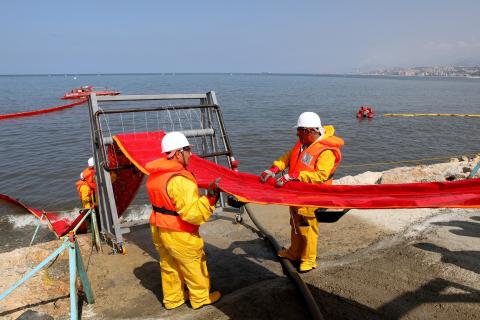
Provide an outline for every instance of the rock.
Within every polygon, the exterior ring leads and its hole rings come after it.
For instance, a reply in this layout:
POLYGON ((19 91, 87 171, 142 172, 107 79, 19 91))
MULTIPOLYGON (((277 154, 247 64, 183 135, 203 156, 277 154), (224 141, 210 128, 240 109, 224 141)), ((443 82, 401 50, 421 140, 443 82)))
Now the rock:
POLYGON ((368 171, 361 174, 354 176, 346 176, 336 180, 335 179, 333 185, 363 185, 378 184, 379 181, 382 176, 383 172, 372 172, 368 171))
POLYGON ((393 184, 404 183, 446 181, 446 178, 457 180, 464 179, 468 176, 464 171, 464 167, 469 165, 468 161, 460 161, 456 162, 452 162, 418 166, 414 167, 402 167, 389 170, 384 172, 380 181, 381 184, 393 184))

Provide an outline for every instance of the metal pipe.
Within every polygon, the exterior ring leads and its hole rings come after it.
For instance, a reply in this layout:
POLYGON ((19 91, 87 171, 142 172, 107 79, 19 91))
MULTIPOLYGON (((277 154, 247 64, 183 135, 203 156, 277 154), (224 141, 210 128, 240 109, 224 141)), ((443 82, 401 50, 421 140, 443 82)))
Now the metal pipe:
POLYGON ((35 239, 42 222, 44 218, 45 216, 46 218, 46 214, 47 213, 43 212, 39 220, 36 228, 30 243, 29 246, 31 246, 33 244, 34 240, 35 239))
POLYGON ((467 178, 468 179, 470 179, 474 177, 477 173, 480 168, 480 161, 479 161, 471 172, 467 178))
POLYGON ((73 320, 78 320, 78 309, 77 298, 76 289, 76 278, 77 274, 76 257, 76 250, 74 245, 72 242, 68 242, 69 254, 69 274, 70 296, 70 318, 73 320))
POLYGON ((226 155, 227 156, 231 156, 231 152, 225 151, 218 151, 220 152, 206 153, 208 154, 197 155, 201 158, 213 157, 218 156, 226 155))
POLYGON ((175 106, 169 105, 171 106, 163 106, 147 108, 130 108, 122 109, 98 110, 95 114, 96 117, 99 114, 107 114, 128 113, 144 112, 157 111, 177 110, 192 109, 202 109, 216 107, 213 105, 173 105, 175 106))
MULTIPOLYGON (((289 260, 285 258, 279 258, 281 263, 285 270, 296 285, 302 295, 303 296, 312 319, 319 320, 325 320, 317 304, 308 288, 296 271, 295 269, 289 260)), ((264 237, 269 240, 276 253, 281 249, 280 245, 277 241, 261 224, 256 218, 253 214, 252 210, 248 204, 246 204, 245 207, 247 213, 252 221, 264 236, 264 237)))
POLYGON ((92 211, 89 209, 84 215, 74 228, 71 232, 76 233, 76 232, 83 222, 90 216, 92 211))
MULTIPOLYGON (((214 109, 216 114, 217 120, 219 124, 221 132, 221 137, 227 150, 231 151, 232 150, 230 142, 224 126, 223 117, 221 112, 217 105, 214 109)), ((230 151, 228 154, 227 161, 229 165, 230 169, 231 167, 232 169, 231 158, 232 155, 230 151)))
POLYGON ((91 213, 92 227, 92 231, 95 244, 97 251, 102 252, 102 250, 99 232, 98 225, 97 221, 96 214, 95 210, 92 210, 91 213))
POLYGON ((208 136, 212 136, 215 134, 215 130, 212 128, 208 128, 206 129, 198 129, 186 130, 180 131, 187 137, 195 137, 208 136))
POLYGON ((158 100, 191 100, 202 99, 206 98, 206 94, 202 93, 203 94, 169 94, 147 95, 128 95, 106 96, 98 96, 96 100, 104 102, 123 101, 135 101, 158 100))

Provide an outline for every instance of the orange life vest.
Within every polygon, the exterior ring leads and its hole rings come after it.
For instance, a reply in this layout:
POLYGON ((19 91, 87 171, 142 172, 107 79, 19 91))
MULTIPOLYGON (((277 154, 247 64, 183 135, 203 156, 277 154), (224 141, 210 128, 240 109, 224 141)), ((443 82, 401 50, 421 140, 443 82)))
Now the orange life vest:
POLYGON ((323 152, 328 150, 332 151, 335 157, 335 162, 333 168, 331 169, 329 179, 323 183, 326 184, 332 184, 333 180, 332 179, 333 175, 340 163, 342 159, 340 148, 344 145, 343 139, 335 136, 331 136, 315 142, 302 151, 301 148, 301 143, 299 140, 292 150, 289 162, 289 173, 293 173, 298 175, 301 171, 316 172, 316 163, 318 158, 323 152))
POLYGON ((95 173, 95 171, 93 167, 88 167, 82 171, 82 174, 84 179, 92 189, 96 190, 95 173))
POLYGON ((89 187, 89 194, 87 194, 91 197, 93 195, 93 191, 92 189, 87 182, 83 180, 80 180, 76 182, 76 186, 78 194, 79 194, 80 200, 83 200, 82 197, 81 191, 80 190, 83 185, 85 185, 89 187))
POLYGON ((179 231, 193 233, 197 233, 199 226, 186 222, 178 215, 177 210, 167 191, 167 184, 172 177, 180 175, 196 183, 194 176, 188 171, 183 168, 180 163, 164 159, 159 159, 147 164, 148 168, 154 170, 148 177, 146 184, 147 191, 151 202, 154 209, 151 214, 149 220, 151 225, 154 225, 162 229, 173 231, 179 231), (155 172, 155 168, 160 169, 155 172))

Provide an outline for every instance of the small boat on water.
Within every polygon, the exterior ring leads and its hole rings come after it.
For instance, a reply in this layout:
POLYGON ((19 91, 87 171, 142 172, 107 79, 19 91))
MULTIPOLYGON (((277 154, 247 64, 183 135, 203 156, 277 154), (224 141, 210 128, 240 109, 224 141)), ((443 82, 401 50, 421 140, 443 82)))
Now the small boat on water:
POLYGON ((372 106, 361 106, 357 113, 356 117, 360 119, 365 118, 373 118, 375 114, 374 110, 373 110, 372 106))
POLYGON ((81 86, 83 87, 76 88, 65 94, 62 98, 63 99, 79 99, 84 98, 88 96, 93 92, 100 96, 105 95, 110 95, 112 96, 121 94, 118 91, 106 88, 89 86, 81 86))

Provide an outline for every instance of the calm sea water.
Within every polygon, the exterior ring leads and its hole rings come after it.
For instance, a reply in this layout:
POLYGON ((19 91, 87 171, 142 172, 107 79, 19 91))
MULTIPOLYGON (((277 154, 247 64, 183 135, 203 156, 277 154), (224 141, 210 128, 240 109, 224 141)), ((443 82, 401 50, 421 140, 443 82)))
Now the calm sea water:
MULTIPOLYGON (((124 94, 203 93, 212 90, 216 92, 236 158, 240 160, 240 170, 258 174, 293 144, 296 139, 294 125, 299 114, 305 110, 319 113, 323 123, 335 125, 337 135, 345 139, 343 166, 337 172, 336 177, 368 171, 381 171, 399 164, 358 167, 347 167, 351 165, 460 155, 480 151, 480 118, 432 117, 398 118, 384 117, 383 113, 457 113, 480 114, 480 79, 440 78, 388 78, 337 76, 227 75, 127 75, 71 76, 0 76, 0 114, 25 111, 61 105, 64 101, 58 99, 66 92, 81 85, 105 86, 117 89, 124 94), (359 121, 354 117, 361 104, 373 105, 377 114, 375 119, 359 121)), ((70 214, 80 207, 75 188, 75 182, 91 154, 87 107, 84 105, 47 115, 0 121, 0 192, 20 199, 31 206, 70 214)), ((18 234, 19 228, 28 234, 33 228, 33 222, 16 218, 23 211, 0 202, 0 246, 9 244, 6 234, 18 234)), ((136 198, 137 211, 143 211, 148 197, 143 193, 136 198)))

